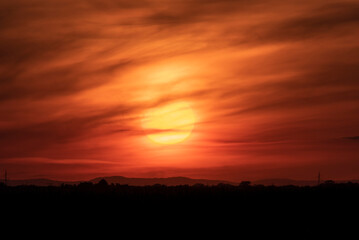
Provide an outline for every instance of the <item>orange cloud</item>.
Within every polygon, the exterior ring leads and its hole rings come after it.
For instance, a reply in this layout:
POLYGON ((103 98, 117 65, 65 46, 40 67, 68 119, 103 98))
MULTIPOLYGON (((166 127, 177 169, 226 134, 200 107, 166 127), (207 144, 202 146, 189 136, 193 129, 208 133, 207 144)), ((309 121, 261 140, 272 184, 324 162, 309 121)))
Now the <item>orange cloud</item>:
POLYGON ((358 135, 359 78, 359 4, 353 0, 278 1, 191 0, 185 1, 155 0, 125 1, 105 0, 55 1, 35 0, 1 1, 0 79, 0 168, 7 168, 14 178, 41 176, 72 179, 100 174, 138 176, 160 175, 165 176, 180 175, 237 180, 244 178, 286 177, 309 178, 320 170, 332 178, 353 178, 359 171, 357 160, 359 155, 357 143, 353 138, 358 135), (188 102, 198 117, 191 136, 182 143, 167 147, 151 144, 146 137, 147 130, 142 129, 141 121, 147 110, 180 101, 188 102))

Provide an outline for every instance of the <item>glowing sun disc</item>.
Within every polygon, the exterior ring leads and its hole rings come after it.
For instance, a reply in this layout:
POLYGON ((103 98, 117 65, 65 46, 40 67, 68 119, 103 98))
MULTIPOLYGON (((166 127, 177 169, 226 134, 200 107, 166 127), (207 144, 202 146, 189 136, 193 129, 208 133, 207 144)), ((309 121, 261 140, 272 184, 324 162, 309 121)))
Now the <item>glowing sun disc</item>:
POLYGON ((193 130, 196 118, 193 110, 187 103, 183 102, 178 102, 167 105, 163 107, 155 108, 148 111, 145 115, 142 122, 143 127, 146 132, 148 138, 152 141, 156 143, 163 144, 173 144, 181 142, 188 138, 193 130))

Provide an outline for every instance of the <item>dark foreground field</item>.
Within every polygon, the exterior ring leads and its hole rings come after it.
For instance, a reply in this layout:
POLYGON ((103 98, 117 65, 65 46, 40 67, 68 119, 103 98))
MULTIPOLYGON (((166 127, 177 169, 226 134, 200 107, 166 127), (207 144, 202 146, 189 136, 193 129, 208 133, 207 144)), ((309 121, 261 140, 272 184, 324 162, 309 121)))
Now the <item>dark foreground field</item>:
POLYGON ((156 211, 176 211, 192 209, 206 209, 224 211, 231 210, 249 211, 263 209, 274 211, 296 211, 314 209, 330 210, 339 209, 355 210, 359 204, 359 183, 346 183, 336 184, 332 182, 310 187, 286 186, 274 186, 252 185, 245 183, 236 186, 224 184, 219 184, 215 186, 207 186, 200 184, 190 186, 186 185, 174 186, 155 185, 147 186, 110 185, 105 181, 101 181, 97 184, 85 182, 77 185, 63 185, 58 187, 20 186, 10 186, 0 185, 0 201, 3 206, 11 206, 27 208, 28 207, 40 209, 81 208, 102 209, 109 208, 127 211, 142 209, 156 209, 156 211))
POLYGON ((146 186, 136 186, 108 184, 101 180, 98 184, 88 183, 83 183, 76 185, 68 185, 44 187, 34 186, 10 186, 0 185, 0 195, 1 217, 11 225, 31 226, 32 229, 63 226, 77 226, 84 223, 88 226, 86 231, 98 230, 100 226, 106 229, 110 226, 117 231, 134 228, 138 229, 133 234, 141 233, 146 227, 152 230, 174 228, 178 232, 189 228, 208 233, 229 228, 235 231, 242 231, 248 228, 257 228, 265 226, 275 231, 284 226, 294 228, 296 232, 309 231, 308 226, 325 225, 328 231, 339 224, 347 226, 356 222, 359 207, 359 183, 328 183, 310 187, 286 186, 269 186, 244 184, 236 185, 219 184, 214 186, 209 186, 198 184, 191 186, 187 185, 173 186, 158 185, 146 186))
POLYGON ((230 235, 219 239, 228 239, 235 234, 243 235, 243 231, 249 231, 251 235, 262 234, 285 234, 284 229, 291 229, 291 234, 300 234, 311 235, 313 231, 329 233, 342 227, 355 230, 357 225, 357 221, 359 201, 359 183, 344 183, 336 184, 331 182, 312 187, 250 185, 245 183, 240 185, 219 184, 214 186, 209 186, 198 184, 191 186, 187 185, 173 186, 158 185, 146 186, 136 186, 108 184, 101 180, 98 184, 88 183, 83 183, 76 185, 68 185, 44 187, 36 186, 10 186, 0 185, 0 195, 1 217, 9 227, 16 226, 18 230, 27 228, 40 232, 44 229, 53 229, 56 234, 71 229, 80 230, 79 226, 85 226, 81 231, 92 234, 97 231, 103 234, 112 231, 120 235, 129 230, 132 235, 145 234, 166 234, 170 231, 176 235, 182 234, 187 238, 194 231, 211 235, 215 232, 230 235))

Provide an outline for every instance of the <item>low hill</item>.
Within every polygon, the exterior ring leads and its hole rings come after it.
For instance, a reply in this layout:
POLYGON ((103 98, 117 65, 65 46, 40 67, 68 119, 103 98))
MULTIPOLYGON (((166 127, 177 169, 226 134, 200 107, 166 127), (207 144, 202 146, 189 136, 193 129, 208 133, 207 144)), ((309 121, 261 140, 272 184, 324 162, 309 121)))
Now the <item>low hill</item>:
POLYGON ((138 186, 142 186, 158 184, 170 186, 181 185, 190 185, 199 184, 210 185, 227 184, 238 185, 238 183, 226 181, 218 180, 197 179, 193 179, 185 177, 180 177, 158 178, 128 178, 120 176, 114 176, 110 177, 100 177, 90 180, 90 181, 94 183, 98 183, 101 179, 105 179, 110 185, 111 183, 118 184, 138 186))
MULTIPOLYGON (((238 185, 240 182, 233 182, 222 180, 196 179, 185 177, 152 178, 129 178, 121 176, 109 176, 107 177, 98 177, 90 180, 78 181, 60 181, 42 178, 43 179, 35 179, 13 180, 8 180, 7 185, 12 186, 28 185, 43 186, 60 186, 63 184, 75 185, 83 182, 87 182, 98 183, 101 179, 105 179, 109 184, 116 184, 136 186, 142 186, 159 184, 164 185, 170 186, 181 185, 190 185, 200 184, 207 185, 211 186, 221 184, 225 184, 238 185)), ((299 186, 313 186, 317 185, 317 181, 309 180, 276 179, 265 179, 261 180, 252 181, 252 185, 260 185, 271 186, 269 185, 282 186, 290 185, 299 186)), ((336 180, 335 183, 344 183, 348 182, 359 183, 359 180, 336 180)))

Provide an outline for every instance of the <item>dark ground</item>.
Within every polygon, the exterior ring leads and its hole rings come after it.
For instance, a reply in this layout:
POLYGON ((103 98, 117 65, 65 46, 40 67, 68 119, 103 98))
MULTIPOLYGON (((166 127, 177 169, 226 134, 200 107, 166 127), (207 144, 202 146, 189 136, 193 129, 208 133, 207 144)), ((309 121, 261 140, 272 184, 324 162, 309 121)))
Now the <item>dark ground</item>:
POLYGON ((331 182, 312 187, 251 185, 247 183, 236 185, 221 184, 214 186, 207 186, 199 184, 192 186, 185 185, 175 186, 154 185, 148 186, 109 185, 106 181, 101 181, 97 184, 85 182, 77 185, 63 185, 59 187, 19 186, 10 186, 0 185, 0 195, 1 217, 12 225, 31 225, 32 229, 42 228, 51 226, 57 230, 60 225, 67 229, 70 224, 75 228, 85 222, 88 227, 87 232, 97 229, 101 224, 101 229, 112 226, 111 231, 122 231, 127 226, 137 229, 134 233, 141 233, 143 227, 147 227, 156 232, 158 227, 163 234, 164 225, 178 232, 190 228, 200 232, 205 228, 206 233, 210 235, 212 231, 219 231, 216 226, 221 226, 220 230, 228 228, 235 232, 249 228, 257 228, 265 226, 272 231, 287 226, 295 229, 299 232, 309 231, 307 227, 327 226, 326 233, 334 226, 342 224, 348 227, 350 222, 356 224, 359 202, 359 183, 342 183, 338 184, 331 182))
POLYGON ((106 181, 101 181, 97 184, 85 182, 77 185, 63 185, 59 187, 19 186, 10 187, 0 184, 0 200, 2 204, 11 206, 15 205, 22 206, 31 205, 39 208, 46 207, 50 209, 55 206, 60 207, 81 207, 90 206, 98 208, 105 208, 111 206, 115 208, 120 208, 124 211, 134 208, 156 208, 160 211, 164 211, 195 208, 194 209, 238 209, 249 212, 251 208, 257 209, 264 208, 264 209, 275 208, 282 211, 288 210, 293 211, 300 209, 318 209, 326 207, 337 208, 357 207, 359 203, 359 183, 338 183, 328 182, 315 187, 282 186, 278 187, 274 186, 252 185, 246 182, 236 186, 227 184, 219 184, 215 186, 207 186, 200 184, 192 186, 185 185, 175 186, 154 185, 148 186, 109 185, 106 181))

